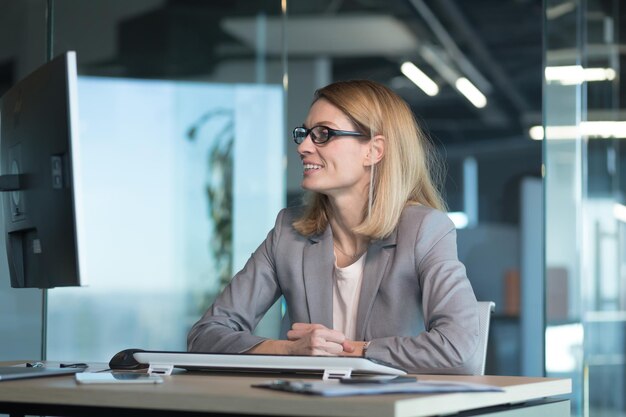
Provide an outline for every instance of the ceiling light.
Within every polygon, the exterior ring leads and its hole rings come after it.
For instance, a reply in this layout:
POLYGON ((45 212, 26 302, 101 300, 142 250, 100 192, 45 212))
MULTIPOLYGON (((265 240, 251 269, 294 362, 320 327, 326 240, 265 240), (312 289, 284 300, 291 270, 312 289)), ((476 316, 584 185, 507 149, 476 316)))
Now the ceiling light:
POLYGON ((438 72, 441 77, 453 87, 460 75, 456 70, 452 68, 452 64, 448 60, 444 51, 429 45, 423 45, 420 49, 420 53, 423 59, 438 72))
POLYGON ((482 108, 486 106, 487 100, 484 94, 465 77, 461 77, 456 80, 455 85, 458 91, 466 97, 474 106, 478 108, 482 108))
POLYGON ((442 54, 437 52, 433 47, 425 46, 419 50, 422 56, 439 74, 446 82, 455 87, 457 91, 467 98, 475 107, 480 108, 486 107, 487 99, 483 93, 471 82, 465 77, 463 77, 456 71, 442 54))
POLYGON ((556 19, 573 11, 576 9, 576 3, 573 1, 566 1, 554 6, 545 8, 545 15, 548 20, 552 20, 556 19))
POLYGON ((438 94, 439 88, 437 84, 417 67, 417 66, 410 62, 406 61, 401 65, 401 69, 402 73, 423 91, 430 96, 434 96, 438 94))
POLYGON ((585 82, 610 81, 615 79, 616 75, 616 71, 611 68, 584 68, 579 65, 575 65, 571 66, 563 66, 545 67, 545 77, 547 82, 553 82, 564 85, 572 85, 581 84, 585 82))
POLYGON ((544 130, 542 126, 532 126, 529 130, 529 135, 531 139, 536 140, 543 140, 544 138, 544 130))
MULTIPOLYGON (((605 138, 626 139, 626 122, 622 121, 618 122, 614 121, 588 121, 582 122, 578 125, 548 126, 546 130, 545 135, 548 139, 574 139, 583 136, 591 138, 605 138)), ((541 126, 534 126, 529 129, 529 136, 535 140, 541 140, 544 138, 544 128, 541 126)))

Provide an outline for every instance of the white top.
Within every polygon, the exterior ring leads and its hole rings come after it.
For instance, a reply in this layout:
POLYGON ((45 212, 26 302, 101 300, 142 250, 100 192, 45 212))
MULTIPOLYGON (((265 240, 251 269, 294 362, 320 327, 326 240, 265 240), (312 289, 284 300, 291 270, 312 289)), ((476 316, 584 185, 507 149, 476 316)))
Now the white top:
POLYGON ((343 333, 349 340, 355 340, 356 336, 356 323, 357 311, 360 295, 366 255, 365 252, 357 261, 350 265, 342 268, 338 267, 335 262, 333 285, 333 328, 343 333))

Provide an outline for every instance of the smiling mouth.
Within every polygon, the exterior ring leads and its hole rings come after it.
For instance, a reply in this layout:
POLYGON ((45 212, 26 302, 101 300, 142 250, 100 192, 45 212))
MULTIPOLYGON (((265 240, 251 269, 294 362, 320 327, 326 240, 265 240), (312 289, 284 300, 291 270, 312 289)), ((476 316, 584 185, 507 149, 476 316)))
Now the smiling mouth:
POLYGON ((322 166, 321 165, 311 164, 304 164, 303 167, 305 172, 314 170, 318 170, 322 168, 322 166))

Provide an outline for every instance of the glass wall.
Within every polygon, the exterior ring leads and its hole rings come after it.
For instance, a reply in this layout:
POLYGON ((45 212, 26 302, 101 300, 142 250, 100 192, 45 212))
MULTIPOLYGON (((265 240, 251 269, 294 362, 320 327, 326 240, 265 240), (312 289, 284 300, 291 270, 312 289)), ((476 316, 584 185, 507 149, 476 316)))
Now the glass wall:
POLYGON ((623 2, 586 0, 576 2, 546 1, 544 128, 546 221, 546 352, 545 365, 548 376, 570 376, 574 381, 573 415, 613 416, 625 414, 626 408, 623 395, 626 373, 624 354, 626 311, 624 224, 624 150, 620 140, 626 137, 626 129, 623 106, 626 97, 624 87, 624 26, 626 22, 623 2))
MULTIPOLYGON (((0 96, 4 94, 15 82, 46 62, 46 0, 26 0, 22 2, 0 1, 0 96)), ((9 269, 6 255, 4 218, 0 223, 0 232, 2 236, 0 242, 0 303, 0 360, 35 359, 42 357, 42 332, 43 302, 42 291, 35 289, 22 289, 16 290, 10 287, 9 269)))
MULTIPOLYGON (((284 19, 278 4, 267 6, 260 3, 246 11, 245 31, 258 39, 251 47, 231 41, 221 29, 238 12, 209 2, 119 1, 90 2, 63 0, 54 2, 53 54, 69 50, 78 51, 79 77, 81 164, 86 238, 83 247, 87 262, 83 271, 88 287, 50 289, 48 297, 48 358, 57 359, 105 360, 121 349, 138 346, 146 349, 180 351, 186 349, 186 333, 237 269, 241 268, 272 226, 277 211, 284 206, 284 97, 282 84, 284 69, 281 56, 269 56, 262 47, 268 16, 280 23, 284 19)), ((275 326, 263 325, 256 331, 276 336, 275 326)), ((277 321, 278 309, 267 317, 271 324, 277 321)))

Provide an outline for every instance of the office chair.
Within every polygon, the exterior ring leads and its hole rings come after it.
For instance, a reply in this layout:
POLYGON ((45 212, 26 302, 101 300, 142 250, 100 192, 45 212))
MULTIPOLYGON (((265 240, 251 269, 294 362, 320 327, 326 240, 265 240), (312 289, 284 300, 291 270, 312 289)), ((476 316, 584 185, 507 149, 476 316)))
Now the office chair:
POLYGON ((495 303, 491 301, 478 301, 479 327, 479 344, 477 348, 477 354, 480 355, 481 360, 473 373, 475 375, 484 375, 486 362, 489 331, 491 315, 495 308, 495 303))

